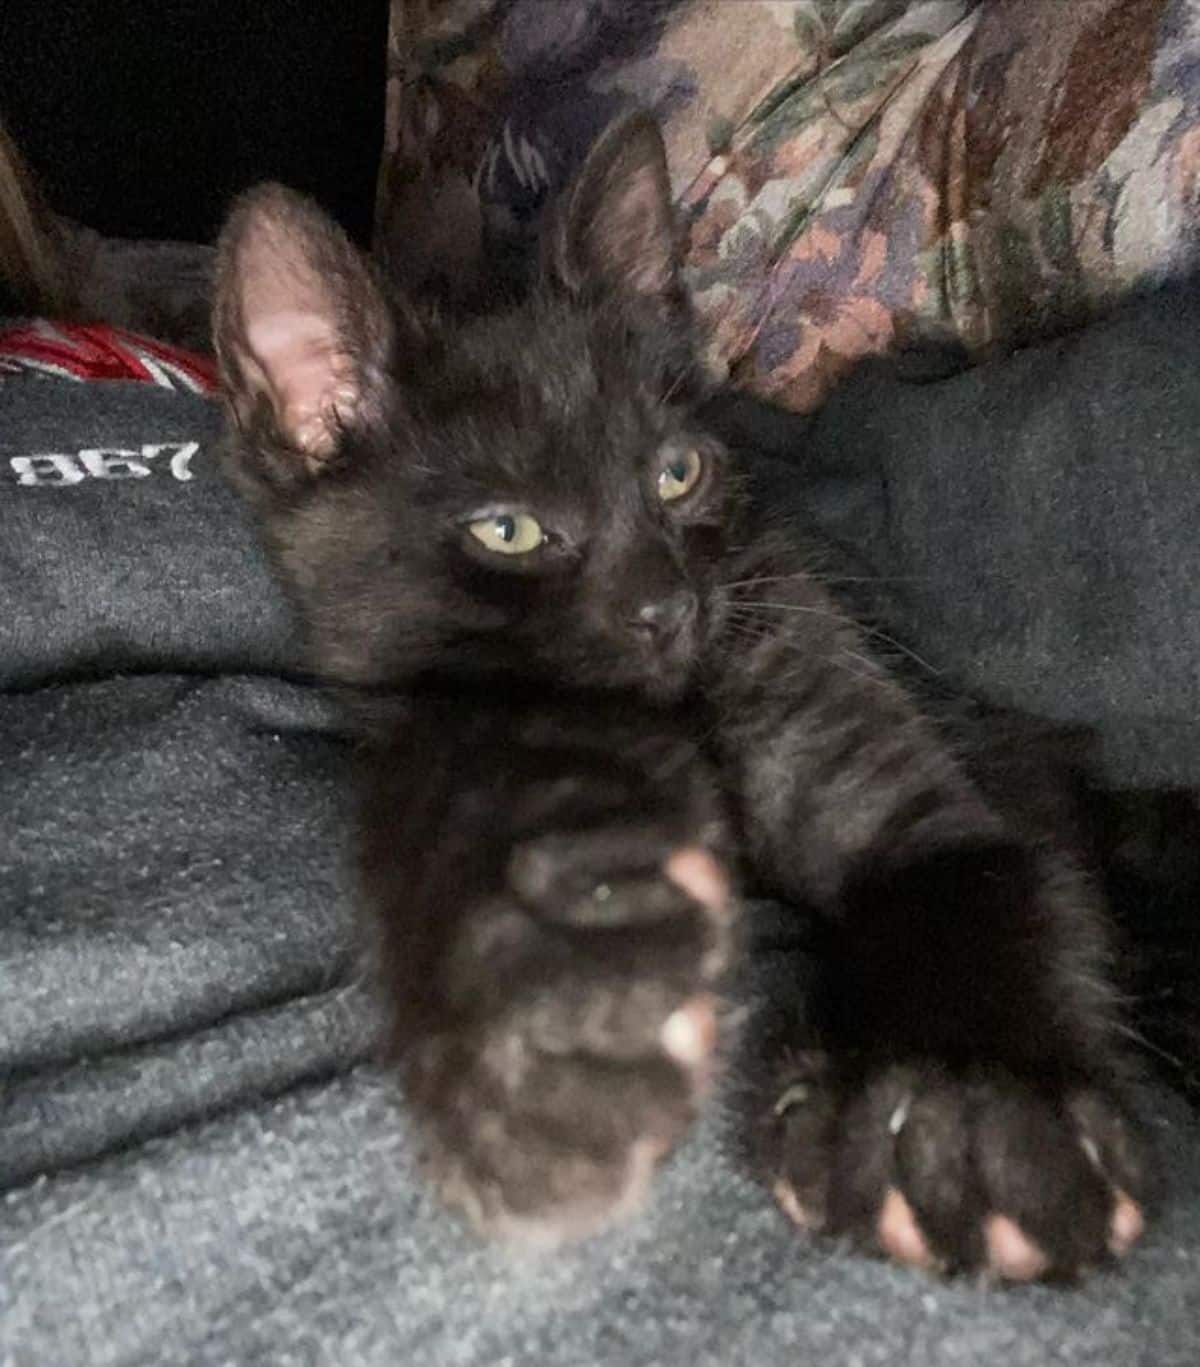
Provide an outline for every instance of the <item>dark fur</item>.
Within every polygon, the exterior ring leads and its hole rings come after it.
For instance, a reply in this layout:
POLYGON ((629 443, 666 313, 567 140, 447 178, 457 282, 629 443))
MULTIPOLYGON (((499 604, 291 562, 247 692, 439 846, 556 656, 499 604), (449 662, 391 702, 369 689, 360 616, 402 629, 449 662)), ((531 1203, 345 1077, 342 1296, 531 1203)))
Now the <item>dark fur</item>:
POLYGON ((1094 883, 1050 830, 1063 828, 1058 778, 1027 736, 978 744, 973 722, 935 721, 878 658, 868 635, 834 603, 811 569, 817 553, 756 520, 742 495, 736 460, 707 429, 676 262, 661 141, 648 121, 632 120, 601 141, 547 239, 545 277, 527 301, 493 316, 442 325, 384 294, 335 228, 307 203, 276 188, 254 193, 236 209, 222 242, 216 338, 235 423, 228 468, 259 514, 269 548, 308 629, 314 665, 325 677, 397 698, 395 720, 373 752, 364 811, 365 892, 381 926, 398 1053, 442 1188, 485 1227, 551 1240, 595 1228, 638 1198, 654 1163, 683 1132, 704 1090, 705 1068, 679 1066, 660 1047, 662 1021, 717 982, 734 944, 727 913, 695 904, 662 871, 669 852, 698 843, 738 868, 747 886, 817 915, 821 974, 805 992, 800 947, 755 1015, 732 1066, 745 1150, 767 1183, 795 1194, 811 1224, 873 1244, 884 1190, 902 1189, 944 1267, 980 1265, 986 1213, 1009 1214, 1045 1251, 1049 1272, 1070 1273, 1105 1256, 1114 1190, 1144 1199, 1144 1160, 1122 1096, 1128 1070, 1112 994, 1105 919, 1094 883), (349 384, 310 442, 290 416, 287 365, 255 354, 246 282, 274 271, 317 308, 330 371, 349 384), (463 520, 493 508, 530 508, 558 537, 530 560, 503 562, 471 543, 463 520), (653 492, 664 451, 699 450, 705 471, 691 495, 666 505, 653 492), (647 630, 645 612, 691 598, 677 630, 647 630))

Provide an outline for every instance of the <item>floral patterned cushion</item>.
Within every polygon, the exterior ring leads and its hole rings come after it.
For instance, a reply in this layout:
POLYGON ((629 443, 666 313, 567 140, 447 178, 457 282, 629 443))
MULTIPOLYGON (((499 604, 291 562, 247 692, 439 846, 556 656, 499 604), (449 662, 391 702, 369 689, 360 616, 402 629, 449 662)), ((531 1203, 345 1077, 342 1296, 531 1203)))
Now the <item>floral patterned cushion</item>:
POLYGON ((527 247, 545 196, 566 178, 602 126, 631 104, 654 109, 665 127, 679 201, 691 230, 687 267, 716 368, 750 389, 800 411, 813 408, 856 360, 868 354, 917 346, 952 346, 976 357, 1070 327, 1138 288, 1190 270, 1200 252, 1200 8, 1191 0, 393 0, 388 139, 380 187, 380 244, 392 257, 416 252, 418 217, 434 208, 465 263, 482 238, 494 254, 527 247))

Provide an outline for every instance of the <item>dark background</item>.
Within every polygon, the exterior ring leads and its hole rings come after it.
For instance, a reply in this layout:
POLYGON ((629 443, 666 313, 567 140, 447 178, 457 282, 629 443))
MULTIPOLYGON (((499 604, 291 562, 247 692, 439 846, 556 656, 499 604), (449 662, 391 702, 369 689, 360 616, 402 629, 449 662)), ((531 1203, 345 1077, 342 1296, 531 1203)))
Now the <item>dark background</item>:
POLYGON ((387 0, 77 0, 0 0, 0 116, 38 178, 52 208, 107 235, 205 241, 213 239, 232 195, 260 179, 276 178, 316 196, 364 243, 369 235, 384 119, 387 0))

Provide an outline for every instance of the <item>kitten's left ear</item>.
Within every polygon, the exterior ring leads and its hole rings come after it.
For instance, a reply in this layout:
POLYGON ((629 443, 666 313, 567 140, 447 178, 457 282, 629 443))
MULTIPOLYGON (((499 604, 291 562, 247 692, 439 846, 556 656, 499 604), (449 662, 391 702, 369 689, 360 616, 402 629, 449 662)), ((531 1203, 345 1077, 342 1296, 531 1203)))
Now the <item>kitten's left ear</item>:
POLYGON ((385 399, 393 332, 390 313, 367 262, 334 221, 309 199, 278 185, 263 185, 243 196, 233 210, 219 241, 214 313, 214 339, 225 396, 241 429, 254 445, 280 451, 286 466, 316 474, 334 452, 340 430, 378 422, 385 399))
POLYGON ((614 292, 672 310, 682 303, 677 235, 665 147, 656 121, 647 113, 637 113, 612 125, 594 146, 573 184, 551 230, 551 269, 572 292, 614 292))

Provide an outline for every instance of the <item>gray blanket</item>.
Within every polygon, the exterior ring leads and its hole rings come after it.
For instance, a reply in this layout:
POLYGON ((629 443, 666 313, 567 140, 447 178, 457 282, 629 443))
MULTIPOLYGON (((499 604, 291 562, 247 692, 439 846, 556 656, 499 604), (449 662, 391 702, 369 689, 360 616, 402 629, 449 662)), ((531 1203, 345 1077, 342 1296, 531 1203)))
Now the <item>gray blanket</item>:
MULTIPOLYGON (((219 420, 212 404, 143 386, 0 381, 0 1090, 0 1364, 105 1364, 569 1365, 975 1364, 1191 1367, 1200 1359, 1200 1128, 1169 1096, 1150 1098, 1168 1179, 1164 1212, 1129 1265, 1072 1290, 946 1285, 799 1238, 724 1156, 719 1107, 663 1171, 651 1207, 631 1224, 582 1248, 528 1261, 478 1244, 423 1191, 402 1097, 370 1060, 375 1014, 362 979, 347 860, 347 745, 326 702, 302 680, 289 622, 211 457, 219 420)), ((884 538, 896 519, 869 491, 887 486, 857 447, 858 474, 809 490, 834 523, 852 507, 884 538)), ((1199 424, 1159 436, 1158 470, 1175 471, 1199 424)), ((967 516, 939 522, 947 557, 979 545, 967 516)), ((941 484, 969 511, 982 497, 967 475, 941 484)), ((1036 593, 1026 626, 1045 643, 1036 593)), ((1046 669, 1045 652, 1030 657, 1029 687, 1046 669)), ((1193 597, 1200 576, 1176 581, 1193 597)))

